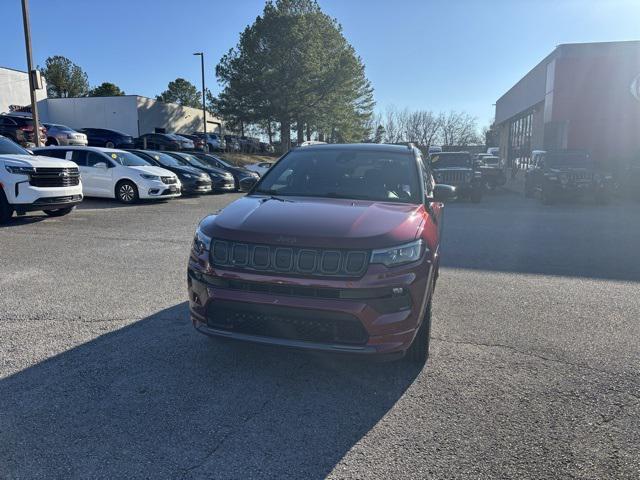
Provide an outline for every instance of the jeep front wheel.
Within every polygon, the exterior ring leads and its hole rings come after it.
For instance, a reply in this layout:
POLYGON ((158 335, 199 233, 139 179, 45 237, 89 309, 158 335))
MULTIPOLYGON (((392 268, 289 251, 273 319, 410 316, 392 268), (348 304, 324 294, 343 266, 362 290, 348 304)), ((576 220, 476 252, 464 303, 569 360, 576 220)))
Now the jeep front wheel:
POLYGON ((428 359, 430 342, 431 318, 431 300, 429 300, 424 317, 415 338, 406 353, 406 359, 411 362, 421 366, 425 364, 428 359))

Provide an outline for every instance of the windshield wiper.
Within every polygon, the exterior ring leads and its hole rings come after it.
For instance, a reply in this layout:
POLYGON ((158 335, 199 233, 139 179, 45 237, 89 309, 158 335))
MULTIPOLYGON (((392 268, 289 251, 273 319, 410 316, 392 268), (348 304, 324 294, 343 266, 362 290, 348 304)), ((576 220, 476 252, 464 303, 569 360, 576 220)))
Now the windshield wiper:
POLYGON ((266 189, 268 190, 257 190, 252 193, 256 194, 267 195, 267 197, 262 199, 262 202, 265 202, 269 200, 276 200, 282 202, 292 202, 292 200, 289 200, 274 196, 280 193, 276 190, 270 189, 266 189))

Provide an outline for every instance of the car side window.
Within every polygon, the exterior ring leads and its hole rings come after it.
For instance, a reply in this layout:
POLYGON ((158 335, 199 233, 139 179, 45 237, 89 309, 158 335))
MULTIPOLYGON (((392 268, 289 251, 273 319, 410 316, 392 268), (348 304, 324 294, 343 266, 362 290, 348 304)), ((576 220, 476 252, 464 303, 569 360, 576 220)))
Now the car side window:
POLYGON ((73 150, 72 153, 71 160, 79 166, 87 166, 87 152, 82 150, 73 150))
POLYGON ((105 164, 109 167, 109 161, 101 155, 95 152, 88 151, 90 152, 86 152, 86 165, 89 167, 95 167, 96 164, 101 163, 105 164))

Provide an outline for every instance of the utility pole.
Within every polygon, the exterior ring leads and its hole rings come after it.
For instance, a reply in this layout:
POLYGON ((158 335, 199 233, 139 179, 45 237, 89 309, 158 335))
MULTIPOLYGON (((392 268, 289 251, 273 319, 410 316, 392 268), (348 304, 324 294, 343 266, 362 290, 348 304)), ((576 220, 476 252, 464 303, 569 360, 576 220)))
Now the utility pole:
POLYGON ((26 50, 30 93, 32 116, 36 147, 42 147, 40 139, 40 128, 39 117, 37 108, 36 89, 42 88, 39 73, 33 68, 30 27, 28 0, 22 0, 22 8, 26 50))
POLYGON ((197 52, 192 55, 200 56, 201 60, 201 67, 202 89, 202 106, 204 127, 205 141, 206 139, 205 152, 208 148, 207 131, 206 102, 205 87, 205 81, 204 58, 204 52, 197 52))

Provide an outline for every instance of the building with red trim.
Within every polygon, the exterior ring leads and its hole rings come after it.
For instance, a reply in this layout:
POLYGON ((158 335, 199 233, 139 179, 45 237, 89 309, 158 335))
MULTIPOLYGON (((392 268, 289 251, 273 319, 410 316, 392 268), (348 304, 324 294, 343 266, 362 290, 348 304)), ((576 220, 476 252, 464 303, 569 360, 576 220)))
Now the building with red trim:
POLYGON ((497 101, 495 121, 499 134, 501 155, 506 158, 509 165, 527 165, 533 150, 579 149, 589 151, 594 159, 612 168, 616 162, 626 161, 640 153, 640 41, 624 41, 559 45, 497 101))

